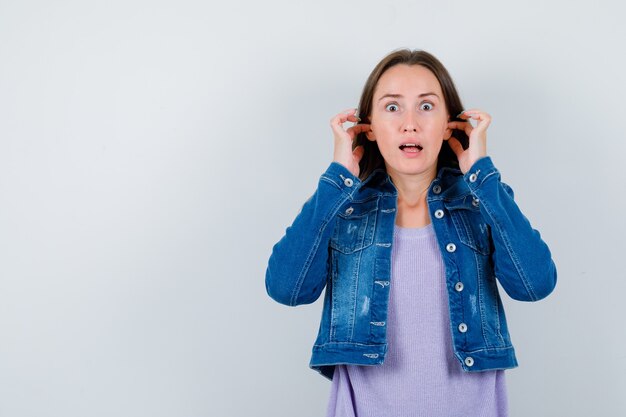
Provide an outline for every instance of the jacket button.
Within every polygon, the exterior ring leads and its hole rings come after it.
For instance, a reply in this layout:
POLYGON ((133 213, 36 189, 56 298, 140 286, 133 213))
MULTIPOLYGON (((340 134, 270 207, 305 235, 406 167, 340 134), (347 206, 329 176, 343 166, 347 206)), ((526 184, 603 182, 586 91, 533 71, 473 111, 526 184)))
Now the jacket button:
POLYGON ((442 193, 441 192, 441 186, 439 185, 434 185, 432 191, 433 189, 433 193, 438 194, 442 193))
POLYGON ((455 290, 458 292, 462 291, 464 288, 464 284, 461 282, 457 282, 455 285, 455 290))
POLYGON ((352 187, 353 185, 353 180, 350 178, 345 178, 344 180, 344 184, 348 187, 352 187))
POLYGON ((454 243, 450 243, 446 245, 446 250, 451 253, 456 251, 456 245, 454 243))
POLYGON ((472 202, 472 204, 474 207, 478 207, 479 205, 479 199, 475 198, 474 198, 472 202))
POLYGON ((473 183, 474 182, 477 180, 477 176, 476 173, 472 173, 469 177, 469 181, 473 183))
POLYGON ((466 357, 464 361, 466 365, 466 366, 471 367, 473 366, 474 362, 473 358, 471 357, 466 357))
POLYGON ((461 323, 460 325, 459 323, 458 329, 461 333, 465 333, 467 330, 467 325, 465 323, 461 323))
POLYGON ((440 219, 444 217, 444 213, 443 210, 439 209, 437 210, 436 210, 434 214, 437 219, 440 219))
POLYGON ((346 209, 345 212, 346 215, 350 215, 352 214, 354 210, 353 207, 350 207, 346 209))

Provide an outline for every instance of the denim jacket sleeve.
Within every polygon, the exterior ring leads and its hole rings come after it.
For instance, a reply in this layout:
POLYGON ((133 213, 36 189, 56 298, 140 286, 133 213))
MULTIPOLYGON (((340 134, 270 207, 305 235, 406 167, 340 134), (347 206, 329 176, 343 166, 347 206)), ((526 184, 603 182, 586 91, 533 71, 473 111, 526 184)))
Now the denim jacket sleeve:
POLYGON ((494 248, 492 256, 495 274, 502 287, 511 298, 523 301, 537 301, 549 295, 556 285, 556 268, 547 245, 541 238, 540 233, 534 229, 514 201, 512 188, 500 181, 500 174, 493 164, 490 157, 485 157, 478 160, 463 177, 473 194, 479 199, 481 214, 491 229, 494 248))
POLYGON ((361 181, 340 164, 333 162, 320 178, 317 190, 304 204, 301 211, 279 242, 274 245, 268 264, 265 282, 268 295, 279 303, 292 306, 311 303, 317 300, 326 284, 328 273, 329 242, 332 234, 333 221, 340 206, 352 197, 361 185, 361 181))

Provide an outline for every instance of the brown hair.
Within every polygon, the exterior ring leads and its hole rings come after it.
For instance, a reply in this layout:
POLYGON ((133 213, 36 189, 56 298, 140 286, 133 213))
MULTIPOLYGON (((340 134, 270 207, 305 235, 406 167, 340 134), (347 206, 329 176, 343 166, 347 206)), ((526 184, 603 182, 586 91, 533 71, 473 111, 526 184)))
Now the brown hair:
MULTIPOLYGON (((372 109, 372 103, 375 89, 380 78, 389 68, 399 64, 423 66, 433 73, 441 86, 447 110, 452 120, 463 120, 454 117, 464 110, 458 93, 452 79, 447 70, 439 60, 428 52, 417 50, 402 49, 392 52, 379 62, 368 77, 362 92, 359 104, 359 115, 362 123, 370 123, 369 117, 372 109)), ((363 146, 364 154, 359 164, 360 168, 360 178, 365 180, 375 169, 385 167, 384 160, 379 150, 376 142, 368 140, 365 133, 360 133, 353 142, 353 147, 363 146)), ((456 156, 445 140, 439 153, 437 170, 443 166, 458 168, 458 161, 456 156)), ((468 139, 464 132, 455 129, 453 136, 459 139, 465 150, 468 144, 468 139)))

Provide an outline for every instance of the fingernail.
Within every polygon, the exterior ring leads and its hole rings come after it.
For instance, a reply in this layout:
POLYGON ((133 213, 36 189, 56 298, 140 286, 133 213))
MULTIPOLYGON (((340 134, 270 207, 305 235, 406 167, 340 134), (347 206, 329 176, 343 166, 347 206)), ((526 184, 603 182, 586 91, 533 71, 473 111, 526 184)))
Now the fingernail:
POLYGON ((361 122, 361 121, 360 117, 356 116, 355 116, 357 120, 357 122, 361 122))
POLYGON ((455 117, 458 118, 462 115, 464 115, 462 114, 466 111, 463 111, 461 112, 455 117))

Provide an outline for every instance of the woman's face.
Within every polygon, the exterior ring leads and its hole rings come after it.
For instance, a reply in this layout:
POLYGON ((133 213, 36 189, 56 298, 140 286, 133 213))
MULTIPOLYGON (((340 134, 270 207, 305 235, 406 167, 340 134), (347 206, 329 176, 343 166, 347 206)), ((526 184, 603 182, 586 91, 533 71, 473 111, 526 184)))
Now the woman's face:
POLYGON ((449 118, 440 84, 432 72, 426 68, 418 65, 399 64, 388 69, 380 78, 374 92, 371 115, 369 115, 371 131, 368 135, 368 139, 376 141, 386 164, 387 171, 391 176, 425 174, 435 176, 438 156, 443 140, 449 138, 451 132, 447 128, 449 118))

